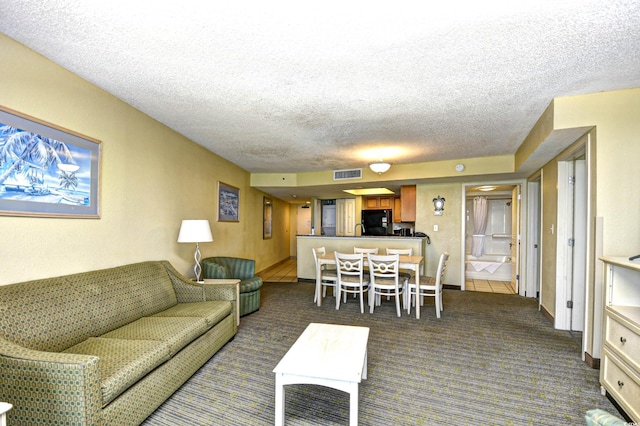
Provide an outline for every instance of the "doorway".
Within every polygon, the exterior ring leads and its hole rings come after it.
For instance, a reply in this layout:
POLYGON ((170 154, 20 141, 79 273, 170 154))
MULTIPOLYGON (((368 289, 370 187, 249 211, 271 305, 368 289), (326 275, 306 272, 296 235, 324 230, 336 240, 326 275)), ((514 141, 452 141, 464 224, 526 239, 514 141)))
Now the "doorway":
POLYGON ((521 193, 522 183, 518 182, 510 182, 470 184, 463 187, 463 250, 462 275, 464 279, 463 290, 478 291, 496 291, 514 294, 518 294, 520 290, 520 229, 521 193))

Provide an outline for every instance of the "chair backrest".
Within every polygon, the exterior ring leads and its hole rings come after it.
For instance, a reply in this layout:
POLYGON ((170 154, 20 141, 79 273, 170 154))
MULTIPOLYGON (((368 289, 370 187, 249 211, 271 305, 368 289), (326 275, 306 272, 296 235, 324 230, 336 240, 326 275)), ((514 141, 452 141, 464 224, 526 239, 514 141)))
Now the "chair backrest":
POLYGON ((400 255, 412 256, 412 248, 404 249, 400 249, 386 248, 386 254, 389 255, 397 254, 400 255))
POLYGON ((378 254, 378 248, 362 248, 354 247, 354 254, 360 253, 365 254, 378 254))
POLYGON ((348 254, 346 253, 340 253, 336 251, 334 254, 336 261, 338 281, 340 281, 343 275, 354 277, 360 277, 361 282, 363 277, 364 258, 363 253, 348 254))
POLYGON ((395 280, 396 285, 398 283, 399 275, 399 254, 387 255, 380 255, 370 254, 368 256, 369 272, 371 277, 371 281, 375 284, 376 279, 382 278, 395 280))
POLYGON ((326 252, 325 247, 318 247, 316 248, 312 248, 314 259, 317 268, 318 259, 318 256, 321 256, 326 254, 326 252))
POLYGON ((443 252, 440 257, 436 274, 436 285, 438 286, 442 286, 443 282, 444 275, 446 268, 447 263, 449 256, 448 252, 443 252))
MULTIPOLYGON (((322 256, 326 254, 326 251, 325 247, 318 247, 316 248, 312 248, 314 260, 314 264, 317 272, 318 264, 318 256, 322 256)), ((322 270, 325 271, 328 269, 334 269, 332 268, 326 267, 328 266, 324 264, 322 270)))

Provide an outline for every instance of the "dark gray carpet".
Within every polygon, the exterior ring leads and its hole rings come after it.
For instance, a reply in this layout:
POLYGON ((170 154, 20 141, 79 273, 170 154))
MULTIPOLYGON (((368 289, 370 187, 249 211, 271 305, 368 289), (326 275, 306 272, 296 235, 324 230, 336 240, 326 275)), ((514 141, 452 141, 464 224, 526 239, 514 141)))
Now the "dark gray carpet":
MULTIPOLYGON (((351 299, 337 311, 333 296, 328 296, 320 309, 313 304, 313 285, 306 283, 264 283, 260 310, 242 318, 239 333, 143 424, 149 425, 269 425, 274 423, 274 367, 310 322, 370 326, 368 379, 360 384, 360 425, 584 425, 584 414, 590 408, 601 408, 619 416, 610 402, 599 393, 598 370, 590 369, 581 359, 579 342, 568 332, 555 330, 538 310, 536 301, 512 295, 445 290, 442 319, 436 319, 432 299, 427 300, 420 320, 403 312, 403 318, 396 317, 394 301, 384 301, 373 313, 360 314, 358 300, 351 299)), ((339 391, 312 385, 293 385, 286 388, 286 425, 347 425, 349 417, 348 395, 339 391)))

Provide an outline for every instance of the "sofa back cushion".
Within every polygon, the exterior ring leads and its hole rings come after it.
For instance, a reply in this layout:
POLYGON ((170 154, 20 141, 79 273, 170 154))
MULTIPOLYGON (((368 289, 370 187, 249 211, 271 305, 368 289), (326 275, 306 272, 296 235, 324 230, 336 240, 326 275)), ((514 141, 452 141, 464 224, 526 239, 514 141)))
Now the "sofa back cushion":
POLYGON ((79 343, 90 337, 98 336, 142 317, 154 314, 175 305, 177 301, 169 275, 161 262, 144 262, 124 266, 4 286, 0 286, 0 335, 6 339, 23 346, 33 349, 57 352, 79 343))
POLYGON ((59 277, 10 285, 0 286, 0 336, 19 345, 36 350, 59 351, 78 343, 91 334, 93 326, 85 301, 78 290, 67 283, 65 277, 59 277))
POLYGON ((69 277, 73 285, 83 289, 83 294, 94 324, 93 336, 98 336, 136 320, 144 316, 149 316, 175 305, 177 301, 171 280, 164 266, 159 262, 142 262, 108 269, 73 275, 69 277))
MULTIPOLYGON (((203 266, 205 263, 214 263, 223 266, 225 271, 225 277, 219 277, 222 278, 234 278, 242 280, 255 277, 255 261, 252 259, 248 259, 232 257, 209 257, 203 260, 203 266)), ((205 275, 206 278, 212 278, 214 277, 209 277, 205 275)))

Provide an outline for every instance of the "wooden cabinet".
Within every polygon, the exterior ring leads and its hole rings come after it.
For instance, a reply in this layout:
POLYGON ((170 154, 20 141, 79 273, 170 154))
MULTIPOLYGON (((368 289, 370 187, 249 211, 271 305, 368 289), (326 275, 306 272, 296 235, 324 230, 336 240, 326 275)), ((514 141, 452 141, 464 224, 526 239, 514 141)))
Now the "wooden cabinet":
POLYGON ((600 259, 605 263, 605 292, 604 299, 605 303, 603 333, 603 342, 600 378, 603 394, 607 391, 611 396, 635 422, 640 422, 640 262, 629 262, 626 258, 614 257, 604 257, 600 259))
POLYGON ((356 217, 355 219, 356 204, 355 199, 336 199, 336 236, 355 236, 355 231, 356 217))
POLYGON ((393 221, 394 223, 398 223, 402 222, 402 205, 401 198, 399 197, 394 197, 393 214, 393 221))
POLYGON ((371 197, 365 197, 365 209, 393 209, 393 196, 373 196, 371 197))
POLYGON ((401 205, 402 215, 401 213, 402 222, 416 222, 416 185, 405 185, 401 187, 401 205))

